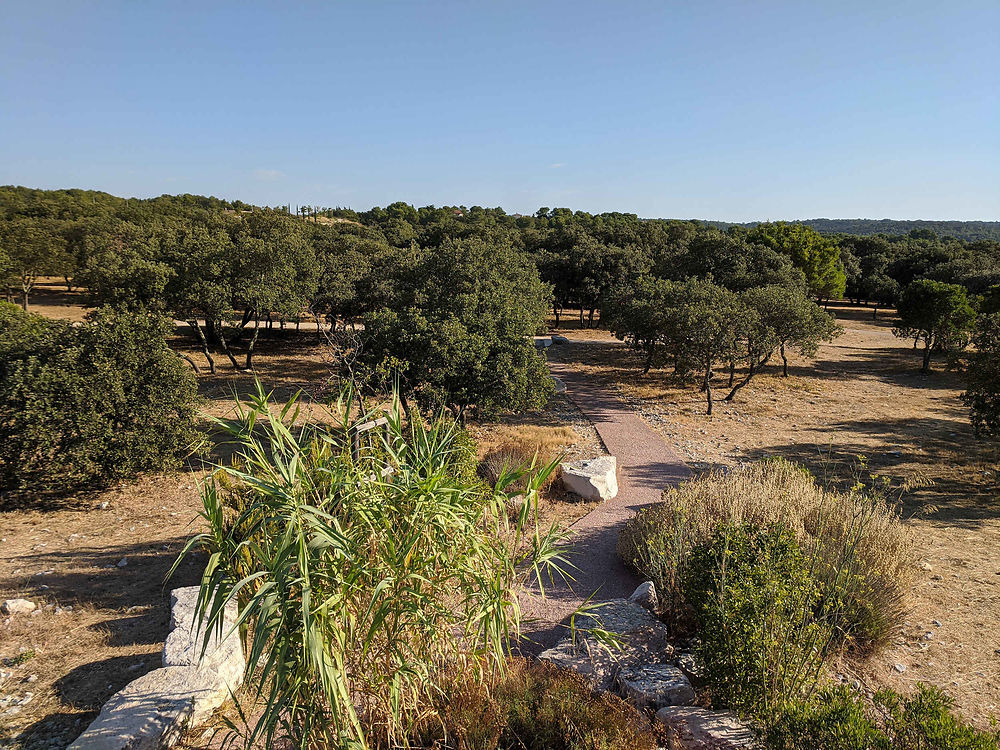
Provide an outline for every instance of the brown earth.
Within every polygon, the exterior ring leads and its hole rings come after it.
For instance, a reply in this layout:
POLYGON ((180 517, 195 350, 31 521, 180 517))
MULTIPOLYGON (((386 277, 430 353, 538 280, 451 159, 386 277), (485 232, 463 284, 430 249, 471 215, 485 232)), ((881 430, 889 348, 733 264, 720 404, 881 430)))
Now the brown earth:
MULTIPOLYGON (((779 455, 809 467, 818 477, 836 483, 852 483, 873 473, 888 478, 912 537, 920 567, 910 599, 910 616, 890 649, 865 664, 840 664, 841 673, 875 688, 888 685, 906 691, 919 681, 945 688, 963 714, 985 727, 1000 707, 1000 448, 974 439, 960 394, 963 388, 961 373, 945 371, 939 362, 929 376, 919 374, 920 355, 893 334, 890 316, 872 322, 870 308, 832 307, 844 328, 843 336, 821 347, 814 361, 792 356, 788 379, 774 365, 744 388, 732 403, 717 402, 714 415, 706 416, 704 396, 695 385, 678 384, 666 370, 642 375, 640 359, 606 332, 563 330, 575 343, 565 346, 564 360, 599 378, 616 391, 677 449, 696 471, 779 455)), ((725 396, 726 377, 716 377, 716 396, 725 396)))

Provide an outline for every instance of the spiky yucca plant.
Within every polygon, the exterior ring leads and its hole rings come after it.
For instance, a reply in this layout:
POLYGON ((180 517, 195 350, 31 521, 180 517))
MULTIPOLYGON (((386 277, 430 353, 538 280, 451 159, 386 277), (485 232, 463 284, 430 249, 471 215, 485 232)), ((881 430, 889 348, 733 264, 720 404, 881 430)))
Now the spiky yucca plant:
POLYGON ((567 571, 562 549, 566 534, 554 526, 544 530, 537 525, 537 490, 557 465, 512 467, 491 487, 457 469, 469 447, 457 425, 445 419, 405 419, 396 397, 385 411, 361 414, 362 420, 385 415, 389 429, 372 437, 357 458, 350 453, 349 425, 360 409, 350 390, 338 402, 339 425, 331 429, 302 422, 298 396, 279 410, 258 383, 256 395, 238 404, 237 420, 218 424, 229 432, 239 447, 232 465, 220 468, 203 484, 204 519, 209 529, 190 540, 181 556, 200 548, 209 554, 198 604, 209 633, 223 629, 223 608, 235 600, 247 649, 249 694, 256 707, 243 733, 248 744, 286 737, 302 748, 319 746, 399 746, 431 708, 440 675, 456 668, 494 675, 503 672, 521 620, 516 591, 527 575, 546 581, 567 571), (523 501, 513 518, 507 510, 515 483, 523 501))

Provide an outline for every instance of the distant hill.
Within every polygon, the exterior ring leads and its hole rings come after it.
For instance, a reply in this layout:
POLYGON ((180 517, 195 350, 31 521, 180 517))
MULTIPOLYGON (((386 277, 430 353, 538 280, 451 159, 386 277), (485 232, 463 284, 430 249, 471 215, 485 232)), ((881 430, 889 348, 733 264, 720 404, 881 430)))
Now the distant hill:
MULTIPOLYGON (((872 235, 878 234, 905 235, 914 230, 930 230, 940 237, 951 237, 966 241, 989 240, 1000 241, 1000 221, 957 221, 869 219, 837 219, 817 218, 796 221, 814 228, 819 233, 832 234, 872 235)), ((754 226, 760 222, 735 223, 731 222, 704 222, 723 228, 735 225, 749 227, 754 226)))

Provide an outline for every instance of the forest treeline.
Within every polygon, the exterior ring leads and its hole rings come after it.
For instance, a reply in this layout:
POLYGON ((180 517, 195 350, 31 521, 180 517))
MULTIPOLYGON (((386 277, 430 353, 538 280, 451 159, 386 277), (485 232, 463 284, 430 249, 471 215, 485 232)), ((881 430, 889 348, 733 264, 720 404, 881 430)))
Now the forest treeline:
MULTIPOLYGON (((439 247, 444 241, 472 238, 506 242, 535 264, 543 281, 551 284, 556 314, 571 308, 591 322, 612 288, 642 274, 675 280, 710 274, 728 288, 757 285, 763 280, 788 282, 793 268, 803 272, 808 291, 819 300, 846 296, 852 300, 894 304, 902 288, 919 277, 959 284, 975 295, 1000 282, 1000 240, 965 240, 938 234, 929 226, 988 226, 990 222, 926 222, 905 234, 868 234, 871 222, 864 221, 864 233, 823 235, 779 222, 721 228, 710 223, 684 220, 645 220, 628 213, 593 214, 562 208, 541 208, 533 215, 508 214, 500 208, 411 206, 401 202, 365 211, 303 207, 293 216, 284 208, 262 209, 237 201, 190 195, 128 200, 97 191, 0 187, 0 274, 9 296, 23 302, 40 276, 63 276, 69 285, 86 285, 97 301, 120 301, 123 296, 147 303, 157 296, 181 319, 194 312, 213 319, 223 307, 289 316, 303 311, 349 320, 364 313, 367 274, 397 250, 439 247)), ((817 220, 847 227, 855 220, 817 220)))
MULTIPOLYGON (((816 218, 800 220, 796 222, 806 225, 822 234, 885 235, 905 235, 914 232, 931 232, 936 235, 968 241, 987 240, 1000 241, 1000 221, 907 220, 881 219, 839 219, 816 218)), ((709 222, 715 226, 725 229, 731 226, 752 227, 761 222, 734 223, 730 222, 709 222)))
POLYGON ((620 212, 595 214, 545 206, 532 215, 509 214, 499 208, 413 206, 399 202, 365 211, 322 207, 266 208, 191 194, 126 200, 97 191, 0 188, 0 278, 9 298, 27 309, 38 278, 55 276, 84 289, 92 305, 153 310, 187 323, 214 372, 219 356, 241 369, 251 369, 260 328, 311 321, 332 331, 363 323, 364 353, 358 363, 371 374, 400 373, 425 399, 461 410, 474 403, 481 410, 528 407, 543 402, 546 378, 526 339, 542 327, 547 307, 558 321, 571 314, 590 327, 600 320, 645 356, 647 368, 671 364, 680 375, 698 375, 709 395, 714 371, 728 369, 730 399, 750 375, 789 347, 807 354, 836 331, 815 305, 845 297, 879 307, 895 305, 918 280, 909 297, 932 300, 907 307, 914 314, 940 310, 931 320, 904 320, 898 331, 925 343, 925 370, 933 351, 960 352, 971 338, 977 300, 994 298, 1000 279, 1000 241, 986 239, 962 240, 921 227, 904 234, 821 234, 805 224, 777 222, 725 228, 689 220, 648 220, 620 212))
POLYGON ((721 228, 697 221, 643 220, 633 214, 542 208, 530 217, 482 207, 421 207, 397 203, 363 212, 305 206, 295 212, 185 194, 139 201, 83 190, 49 191, 0 187, 0 286, 9 300, 0 304, 0 415, 0 433, 8 437, 0 457, 0 492, 45 489, 72 474, 81 482, 113 479, 116 467, 133 472, 184 452, 198 362, 174 344, 172 320, 182 322, 213 373, 221 361, 238 370, 252 370, 262 330, 307 326, 338 348, 344 376, 379 393, 394 388, 405 401, 429 409, 447 408, 459 419, 543 406, 554 386, 531 338, 546 328, 546 315, 607 327, 642 356, 646 369, 670 367, 679 381, 700 385, 711 414, 714 388, 724 387, 729 401, 764 367, 778 365, 787 376, 787 351, 808 357, 840 331, 823 303, 844 298, 898 308, 897 334, 922 345, 925 373, 935 356, 957 366, 969 343, 975 343, 965 396, 978 434, 1000 436, 1000 241, 962 241, 921 228, 904 235, 823 235, 802 224, 776 222, 721 228), (55 277, 81 292, 94 310, 83 327, 52 323, 29 312, 38 280, 55 277), (103 460, 123 450, 142 456, 136 465, 103 460), (15 414, 49 415, 27 431, 15 414), (126 430, 116 414, 122 411, 146 416, 126 430), (73 457, 72 470, 52 471, 57 456, 73 457))

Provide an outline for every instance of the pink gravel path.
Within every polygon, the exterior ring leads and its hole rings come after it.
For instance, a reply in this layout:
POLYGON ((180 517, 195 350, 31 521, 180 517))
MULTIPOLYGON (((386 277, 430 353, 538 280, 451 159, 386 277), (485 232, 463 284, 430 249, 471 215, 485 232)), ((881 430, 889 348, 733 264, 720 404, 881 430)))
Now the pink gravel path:
POLYGON ((566 384, 568 396, 593 423, 608 452, 618 459, 619 494, 577 521, 571 528, 574 533, 570 558, 576 568, 573 582, 547 585, 545 599, 529 592, 521 597, 521 605, 526 622, 521 627, 526 640, 522 650, 535 653, 554 644, 565 631, 565 619, 593 594, 594 602, 630 596, 640 581, 624 567, 616 552, 618 532, 628 518, 643 506, 658 502, 664 489, 688 478, 692 473, 675 451, 631 409, 618 397, 609 393, 590 377, 561 362, 550 362, 551 372, 566 384))

